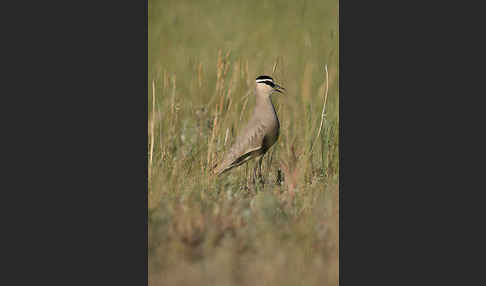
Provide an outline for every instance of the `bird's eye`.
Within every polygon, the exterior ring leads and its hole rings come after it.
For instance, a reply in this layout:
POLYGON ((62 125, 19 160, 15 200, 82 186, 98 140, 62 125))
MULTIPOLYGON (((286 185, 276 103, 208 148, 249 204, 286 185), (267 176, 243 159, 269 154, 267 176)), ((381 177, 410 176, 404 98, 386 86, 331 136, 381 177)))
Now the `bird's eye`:
POLYGON ((272 88, 276 86, 275 85, 272 81, 263 81, 263 83, 264 83, 272 87, 272 88))

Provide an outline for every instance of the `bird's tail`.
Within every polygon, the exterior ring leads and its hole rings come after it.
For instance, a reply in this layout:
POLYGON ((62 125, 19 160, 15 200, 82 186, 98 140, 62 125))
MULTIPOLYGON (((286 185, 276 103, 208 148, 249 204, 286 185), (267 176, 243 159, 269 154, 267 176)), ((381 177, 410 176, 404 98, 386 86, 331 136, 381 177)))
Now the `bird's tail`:
POLYGON ((211 177, 216 177, 220 175, 233 168, 233 166, 226 166, 228 165, 223 163, 225 162, 221 162, 220 164, 215 164, 211 170, 210 171, 211 177))
POLYGON ((216 163, 209 171, 211 177, 215 177, 219 176, 222 172, 221 164, 216 163))

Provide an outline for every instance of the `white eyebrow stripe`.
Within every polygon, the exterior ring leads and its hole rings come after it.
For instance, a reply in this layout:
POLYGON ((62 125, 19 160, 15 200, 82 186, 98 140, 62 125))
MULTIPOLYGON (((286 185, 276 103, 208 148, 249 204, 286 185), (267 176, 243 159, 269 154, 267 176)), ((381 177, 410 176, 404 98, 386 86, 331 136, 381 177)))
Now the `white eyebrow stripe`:
POLYGON ((255 81, 258 83, 266 81, 272 81, 270 82, 274 83, 274 81, 270 79, 259 79, 255 81))

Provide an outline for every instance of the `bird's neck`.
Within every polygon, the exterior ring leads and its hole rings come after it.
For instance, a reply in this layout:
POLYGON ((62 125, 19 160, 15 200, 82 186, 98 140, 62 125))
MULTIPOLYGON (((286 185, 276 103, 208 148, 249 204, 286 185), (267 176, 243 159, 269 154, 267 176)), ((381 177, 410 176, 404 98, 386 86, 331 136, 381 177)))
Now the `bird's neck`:
POLYGON ((257 95, 256 98, 256 103, 255 107, 261 106, 264 108, 269 108, 276 116, 276 111, 270 96, 268 95, 257 95))
POLYGON ((273 104, 269 95, 257 95, 256 98, 256 105, 267 105, 269 104, 273 106, 273 104))

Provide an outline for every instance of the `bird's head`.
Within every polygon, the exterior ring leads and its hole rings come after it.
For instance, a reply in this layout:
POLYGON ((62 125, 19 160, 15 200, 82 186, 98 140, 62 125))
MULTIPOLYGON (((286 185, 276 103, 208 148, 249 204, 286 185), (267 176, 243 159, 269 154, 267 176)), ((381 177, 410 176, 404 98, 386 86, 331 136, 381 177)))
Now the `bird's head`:
POLYGON ((261 75, 256 78, 256 91, 259 93, 263 94, 270 95, 274 92, 284 93, 282 92, 286 90, 282 87, 275 83, 272 77, 265 75, 261 75))

